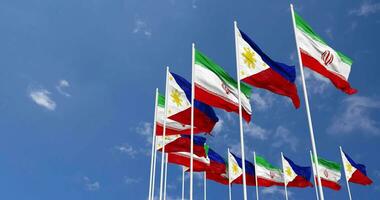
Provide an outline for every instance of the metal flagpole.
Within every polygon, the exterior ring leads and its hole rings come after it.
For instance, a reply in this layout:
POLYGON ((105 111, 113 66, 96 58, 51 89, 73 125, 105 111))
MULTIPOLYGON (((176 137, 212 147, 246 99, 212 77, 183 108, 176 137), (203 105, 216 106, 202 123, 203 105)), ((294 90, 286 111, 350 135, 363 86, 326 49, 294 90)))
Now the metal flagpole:
POLYGON ((184 200, 184 191, 185 177, 185 167, 182 167, 182 200, 184 200))
POLYGON ((317 200, 319 200, 318 190, 317 186, 318 187, 316 182, 315 179, 315 168, 316 170, 313 160, 312 152, 310 150, 310 157, 312 165, 313 177, 314 186, 316 194, 317 200))
POLYGON ((151 200, 155 199, 154 198, 155 186, 156 168, 157 153, 156 146, 156 135, 154 138, 155 147, 153 148, 155 148, 154 155, 153 172, 152 183, 152 187, 151 200))
POLYGON ((242 161, 243 181, 243 188, 244 200, 247 200, 247 194, 246 179, 245 156, 244 140, 243 131, 243 125, 241 99, 240 82, 239 63, 239 57, 238 59, 239 51, 237 37, 237 23, 238 22, 234 21, 235 45, 236 59, 237 78, 238 92, 239 112, 239 116, 240 136, 241 149, 242 161))
POLYGON ((309 105, 308 96, 304 75, 303 66, 301 56, 299 51, 299 47, 298 42, 296 36, 296 29, 294 12, 292 3, 291 5, 290 3, 292 17, 293 23, 294 34, 295 38, 297 51, 299 62, 299 64, 301 75, 303 89, 305 101, 306 110, 307 114, 309 128, 311 140, 312 145, 313 155, 316 159, 315 159, 317 170, 316 168, 316 173, 319 185, 318 184, 321 200, 324 200, 323 190, 322 188, 321 181, 318 168, 318 166, 319 168, 317 151, 315 141, 313 128, 311 115, 309 105))
POLYGON ((167 95, 168 89, 168 81, 169 67, 167 67, 166 70, 166 78, 165 95, 165 101, 164 122, 163 127, 162 144, 161 161, 161 168, 160 185, 160 191, 159 200, 163 200, 162 196, 163 190, 164 169, 164 165, 165 159, 164 161, 165 153, 165 143, 166 125, 167 111, 168 97, 168 93, 167 95))
POLYGON ((281 152, 282 165, 283 171, 284 185, 285 192, 285 196, 286 200, 288 200, 287 185, 285 177, 285 172, 284 163, 284 159, 283 152, 281 152))
POLYGON ((194 140, 193 142, 194 136, 194 100, 195 92, 194 81, 194 77, 195 69, 194 71, 195 53, 195 45, 196 44, 192 43, 192 75, 191 94, 191 137, 190 162, 190 200, 193 200, 193 152, 194 154, 193 150, 194 140))
POLYGON ((257 173, 255 172, 257 172, 256 161, 256 154, 254 150, 254 162, 255 176, 256 190, 256 200, 259 200, 259 194, 258 189, 259 189, 258 187, 259 185, 257 177, 257 173))
POLYGON ((205 170, 204 175, 204 200, 208 199, 207 198, 207 184, 206 186, 207 182, 206 178, 207 174, 205 173, 207 173, 205 170))
POLYGON ((164 195, 163 199, 166 200, 166 195, 167 197, 166 193, 167 185, 167 174, 168 160, 168 153, 164 153, 166 154, 165 157, 165 171, 164 186, 164 195))
POLYGON ((342 148, 343 147, 339 146, 341 155, 342 162, 344 169, 346 183, 349 197, 350 200, 352 200, 352 198, 350 188, 347 177, 346 172, 347 171, 346 166, 344 162, 343 155, 344 157, 343 153, 342 148))
POLYGON ((153 177, 155 174, 153 172, 153 166, 155 161, 154 158, 155 157, 154 155, 156 150, 155 146, 156 130, 156 120, 157 110, 158 92, 158 88, 156 88, 155 100, 154 115, 153 131, 152 134, 152 141, 151 158, 150 174, 149 187, 149 195, 148 199, 152 200, 152 192, 154 185, 153 181, 153 177))
MULTIPOLYGON (((230 175, 229 166, 229 162, 228 163, 228 174, 229 188, 229 200, 232 200, 231 183, 230 175)), ((228 149, 228 154, 227 158, 228 158, 227 160, 229 161, 229 157, 230 153, 229 148, 228 149)))

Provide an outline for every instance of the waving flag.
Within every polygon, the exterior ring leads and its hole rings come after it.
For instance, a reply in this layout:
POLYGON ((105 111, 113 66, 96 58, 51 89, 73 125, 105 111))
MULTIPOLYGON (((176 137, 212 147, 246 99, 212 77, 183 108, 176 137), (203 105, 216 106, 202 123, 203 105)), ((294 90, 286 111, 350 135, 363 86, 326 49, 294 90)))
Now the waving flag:
MULTIPOLYGON (((165 139, 163 139, 163 136, 156 136, 156 148, 158 151, 162 151, 162 148, 164 144, 165 146, 165 151, 166 153, 179 152, 190 152, 191 145, 191 141, 190 136, 186 135, 172 135, 168 136, 165 136, 165 139)), ((194 144, 193 149, 195 154, 199 156, 206 156, 204 147, 206 140, 206 138, 198 136, 194 136, 194 144)))
POLYGON ((206 177, 207 179, 212 180, 218 183, 220 183, 224 185, 228 185, 228 175, 225 173, 212 173, 206 172, 206 177))
POLYGON ((295 83, 296 73, 294 66, 289 66, 285 64, 274 61, 261 50, 244 32, 240 30, 236 26, 236 38, 238 55, 239 71, 241 80, 253 86, 265 89, 277 94, 289 97, 292 101, 295 107, 299 108, 300 104, 300 100, 297 92, 297 88, 295 83))
MULTIPOLYGON (((339 185, 339 181, 341 177, 341 167, 338 163, 320 158, 318 158, 318 165, 319 163, 318 172, 319 173, 321 180, 322 186, 325 187, 335 190, 340 190, 341 186, 339 185)), ((318 181, 315 182, 318 184, 318 181)), ((312 165, 315 166, 315 164, 312 165)))
MULTIPOLYGON (((191 153, 187 152, 171 152, 173 153, 168 153, 168 162, 171 163, 181 165, 190 168, 190 161, 191 153)), ((203 156, 201 156, 194 154, 193 155, 193 171, 197 172, 206 171, 210 164, 210 159, 203 156)))
MULTIPOLYGON (((211 106, 226 110, 228 112, 232 112, 239 113, 239 106, 238 95, 237 82, 229 75, 219 66, 214 62, 199 51, 195 49, 195 70, 194 74, 195 90, 195 98, 200 101, 211 106)), ((241 92, 242 114, 244 119, 248 122, 250 121, 252 112, 251 107, 249 100, 251 89, 247 86, 241 83, 241 92)))
POLYGON ((221 174, 226 173, 226 162, 222 156, 221 156, 213 150, 206 145, 206 150, 208 157, 210 160, 210 165, 208 169, 207 168, 207 173, 214 173, 221 174))
MULTIPOLYGON (((182 124, 173 120, 169 119, 166 119, 166 131, 165 135, 189 134, 190 134, 191 130, 191 126, 190 125, 182 124)), ((164 96, 159 94, 158 98, 157 107, 156 128, 156 135, 160 136, 163 135, 163 128, 165 113, 165 98, 164 96)), ((201 133, 202 131, 203 130, 196 128, 198 127, 194 127, 194 133, 201 133)))
MULTIPOLYGON (((178 75, 169 72, 168 77, 168 88, 169 102, 167 103, 168 109, 167 107, 168 118, 173 120, 187 125, 191 124, 191 84, 186 80, 178 75)), ((194 126, 203 131, 204 132, 210 133, 218 120, 219 120, 216 115, 213 109, 209 106, 205 104, 198 101, 194 100, 195 107, 194 108, 194 126)))
POLYGON ((284 181, 287 186, 290 187, 302 187, 300 188, 308 187, 312 187, 313 186, 311 182, 310 181, 312 167, 303 167, 296 165, 293 161, 288 158, 284 156, 283 155, 282 160, 284 177, 284 181))
MULTIPOLYGON (((232 183, 239 184, 243 184, 243 176, 242 163, 242 159, 229 152, 228 159, 228 173, 230 177, 230 182, 232 183)), ((248 161, 245 161, 246 180, 246 184, 248 185, 255 186, 255 174, 254 165, 248 161)))
POLYGON ((356 163, 357 162, 353 161, 351 157, 345 153, 346 152, 341 151, 342 159, 344 167, 346 177, 348 181, 354 183, 364 185, 368 185, 372 184, 372 180, 368 177, 366 172, 366 168, 364 165, 356 163))
POLYGON ((284 185, 284 181, 283 176, 281 169, 277 168, 273 166, 262 157, 260 156, 256 156, 255 164, 256 166, 256 172, 258 184, 260 186, 269 187, 275 185, 283 186, 284 185))
POLYGON ((327 78, 339 89, 348 94, 353 94, 357 92, 357 90, 351 87, 349 81, 348 83, 348 78, 351 70, 352 60, 341 52, 337 51, 332 48, 318 35, 314 31, 309 24, 296 13, 294 15, 296 26, 295 35, 296 33, 296 39, 299 46, 303 65, 318 73, 327 78))

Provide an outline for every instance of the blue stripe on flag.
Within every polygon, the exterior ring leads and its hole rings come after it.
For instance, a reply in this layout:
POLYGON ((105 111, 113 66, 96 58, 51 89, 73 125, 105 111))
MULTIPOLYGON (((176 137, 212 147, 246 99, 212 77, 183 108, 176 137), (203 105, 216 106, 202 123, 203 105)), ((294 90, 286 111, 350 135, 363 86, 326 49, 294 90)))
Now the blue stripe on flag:
POLYGON ((274 61, 261 50, 258 45, 255 44, 248 36, 248 35, 243 32, 244 31, 239 30, 241 34, 243 39, 260 55, 262 59, 267 65, 278 73, 283 77, 289 81, 293 83, 294 82, 296 77, 296 73, 295 66, 291 66, 278 62, 274 61))
MULTIPOLYGON (((201 136, 198 136, 194 135, 193 137, 194 145, 203 146, 204 146, 205 142, 206 142, 206 138, 201 136)), ((189 135, 181 135, 181 137, 190 139, 192 137, 189 135)))
MULTIPOLYGON (((246 160, 245 161, 246 174, 248 174, 254 176, 255 176, 255 174, 254 165, 250 162, 246 160)), ((231 153, 234 157, 238 164, 241 169, 242 167, 242 159, 238 157, 232 153, 231 153)))
POLYGON ((209 159, 219 163, 225 164, 226 163, 223 157, 221 156, 210 148, 208 152, 208 155, 209 159))
POLYGON ((366 166, 362 164, 357 163, 354 161, 353 160, 351 157, 344 152, 343 152, 345 155, 347 159, 351 164, 353 166, 361 172, 366 176, 367 176, 366 170, 366 166))
POLYGON ((294 172, 298 175, 303 177, 307 180, 310 181, 311 173, 311 169, 312 171, 311 167, 303 167, 296 165, 293 161, 288 158, 284 156, 284 157, 288 162, 292 168, 294 172))

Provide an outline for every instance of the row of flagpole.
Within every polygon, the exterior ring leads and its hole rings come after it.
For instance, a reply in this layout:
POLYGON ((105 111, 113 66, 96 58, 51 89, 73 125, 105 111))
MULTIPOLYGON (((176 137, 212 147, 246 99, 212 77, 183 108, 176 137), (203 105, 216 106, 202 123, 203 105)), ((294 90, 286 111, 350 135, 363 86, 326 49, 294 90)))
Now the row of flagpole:
MULTIPOLYGON (((243 178, 243 194, 244 200, 247 200, 247 196, 245 158, 244 135, 242 115, 241 92, 240 88, 241 86, 240 82, 239 63, 239 51, 237 39, 237 24, 235 20, 234 25, 236 63, 238 92, 239 112, 240 145, 241 149, 243 178)), ((303 90, 305 103, 306 112, 311 142, 312 146, 311 157, 318 158, 311 114, 308 97, 308 96, 300 50, 297 40, 295 38, 298 57, 303 90)), ((193 157, 194 121, 194 100, 195 96, 194 77, 194 63, 195 45, 193 42, 192 47, 192 73, 191 96, 191 131, 190 160, 190 177, 189 192, 190 200, 193 200, 193 157)), ((149 187, 149 198, 153 200, 154 194, 156 161, 157 151, 155 150, 156 116, 157 114, 156 105, 155 110, 152 145, 151 168, 149 187)), ((165 171, 167 170, 167 157, 165 158, 165 153, 161 153, 161 169, 159 200, 165 200, 166 194, 166 175, 165 171)), ((322 186, 318 168, 318 159, 314 159, 317 170, 312 169, 317 178, 318 185, 318 189, 316 188, 317 199, 324 200, 324 198, 322 186)), ((166 125, 168 89, 166 83, 165 92, 165 114, 163 126, 163 138, 165 138, 166 129, 166 125)), ((296 38, 296 29, 293 5, 290 5, 291 10, 294 35, 296 38)), ((168 82, 169 67, 166 68, 166 82, 168 82)), ((183 180, 182 187, 182 200, 184 197, 184 180, 183 180)), ((350 200, 351 200, 351 195, 347 179, 346 178, 350 200)), ((259 199, 258 190, 258 186, 256 186, 256 198, 259 199)), ((229 196, 231 200, 231 186, 229 183, 229 196)), ((156 92, 156 99, 155 104, 157 104, 158 89, 156 92)), ((206 198, 206 185, 204 187, 205 191, 204 198, 206 198)), ((165 145, 163 145, 162 152, 165 152, 165 145)), ((286 200, 287 196, 286 186, 285 187, 286 200)), ((204 174, 205 182, 206 183, 206 174, 204 174)), ((184 169, 183 171, 183 179, 184 179, 184 169)), ((254 152, 254 157, 256 156, 254 152)), ((256 181, 257 183, 257 176, 256 181)))

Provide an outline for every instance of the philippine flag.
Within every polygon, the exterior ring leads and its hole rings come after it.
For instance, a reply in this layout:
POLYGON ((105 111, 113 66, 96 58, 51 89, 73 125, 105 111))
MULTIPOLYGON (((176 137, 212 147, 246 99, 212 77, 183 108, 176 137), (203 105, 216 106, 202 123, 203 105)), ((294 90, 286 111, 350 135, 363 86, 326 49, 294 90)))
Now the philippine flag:
POLYGON ((308 187, 312 187, 313 186, 311 182, 310 181, 312 168, 310 167, 303 167, 296 165, 293 161, 288 158, 284 156, 282 158, 283 169, 285 184, 289 187, 302 187, 300 188, 308 187))
MULTIPOLYGON (((243 176, 242 163, 242 159, 233 154, 234 153, 229 152, 228 157, 228 173, 230 178, 229 179, 231 183, 239 184, 243 184, 243 176)), ((246 184, 251 186, 255 186, 256 185, 255 178, 255 170, 254 165, 250 162, 246 160, 245 162, 246 180, 246 184)))
POLYGON ((297 88, 295 83, 296 75, 295 67, 274 61, 261 50, 247 35, 236 27, 235 28, 235 34, 237 46, 237 56, 239 68, 240 78, 244 82, 256 87, 266 89, 274 93, 285 96, 289 97, 292 101, 295 107, 299 108, 300 104, 300 100, 297 92, 297 88))
MULTIPOLYGON (((165 151, 166 153, 179 152, 190 152, 191 145, 191 141, 190 136, 186 135, 168 135, 170 136, 165 136, 165 138, 162 137, 164 136, 156 136, 156 148, 158 151, 162 151, 162 148, 164 144, 165 146, 165 151)), ((199 136, 194 136, 194 144, 193 148, 194 154, 198 155, 199 156, 206 156, 205 153, 205 147, 204 147, 206 140, 206 138, 199 136)))
MULTIPOLYGON (((187 80, 176 74, 169 72, 167 76, 168 76, 167 88, 168 96, 167 108, 168 118, 187 125, 191 124, 191 84, 187 80)), ((211 133, 215 125, 219 120, 214 111, 211 107, 207 105, 196 100, 194 100, 195 107, 194 108, 194 126, 206 133, 211 133)))
POLYGON ((344 167, 346 177, 348 181, 354 183, 362 185, 369 185, 373 183, 373 182, 367 175, 365 166, 361 164, 359 164, 352 160, 350 156, 348 156, 345 152, 341 151, 342 159, 344 167))

